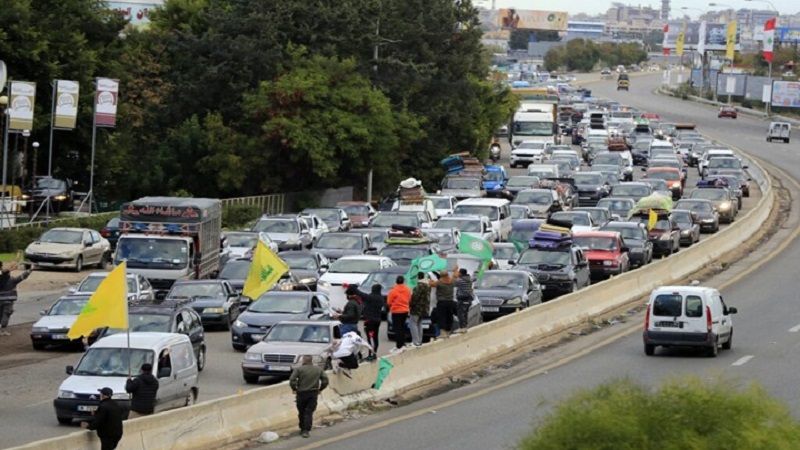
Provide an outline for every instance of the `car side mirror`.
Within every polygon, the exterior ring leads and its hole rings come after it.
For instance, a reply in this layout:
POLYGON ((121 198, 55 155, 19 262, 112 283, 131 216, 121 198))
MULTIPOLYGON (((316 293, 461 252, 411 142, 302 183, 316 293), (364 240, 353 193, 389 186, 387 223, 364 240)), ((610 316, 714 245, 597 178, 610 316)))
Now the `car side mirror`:
POLYGON ((74 372, 74 367, 71 365, 67 365, 65 369, 66 374, 68 375, 72 375, 74 372))
POLYGON ((42 310, 39 312, 40 316, 46 316, 47 314, 47 310, 42 310))
POLYGON ((320 307, 316 307, 312 309, 312 314, 324 314, 325 312, 326 311, 322 308, 320 307))
POLYGON ((71 294, 75 294, 73 293, 77 292, 77 287, 73 287, 75 286, 68 288, 68 292, 71 294))
POLYGON ((738 313, 738 309, 735 307, 727 307, 726 312, 726 314, 736 314, 738 313))
POLYGON ((170 376, 171 374, 171 367, 160 367, 158 371, 158 378, 166 378, 170 376))
POLYGON ((744 165, 743 164, 742 169, 748 169, 749 167, 748 165, 744 165))
POLYGON ((510 259, 512 260, 508 260, 508 264, 511 266, 515 266, 517 264, 516 260, 510 259))
POLYGON ((626 252, 624 253, 630 252, 630 248, 628 247, 625 246, 621 247, 621 252, 626 252))
POLYGON ((646 167, 642 167, 639 169, 643 172, 646 172, 647 168, 646 167))

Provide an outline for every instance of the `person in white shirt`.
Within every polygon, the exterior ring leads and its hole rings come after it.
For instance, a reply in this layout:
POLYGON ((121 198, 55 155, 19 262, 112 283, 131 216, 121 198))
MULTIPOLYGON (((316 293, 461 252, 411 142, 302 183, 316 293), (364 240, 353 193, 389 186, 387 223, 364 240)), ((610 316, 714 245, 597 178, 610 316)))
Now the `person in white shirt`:
POLYGON ((372 353, 372 347, 359 335, 355 331, 351 331, 344 334, 340 340, 335 341, 331 347, 334 372, 337 373, 340 369, 344 375, 350 377, 349 370, 358 368, 358 354, 362 349, 366 349, 370 353, 372 353))

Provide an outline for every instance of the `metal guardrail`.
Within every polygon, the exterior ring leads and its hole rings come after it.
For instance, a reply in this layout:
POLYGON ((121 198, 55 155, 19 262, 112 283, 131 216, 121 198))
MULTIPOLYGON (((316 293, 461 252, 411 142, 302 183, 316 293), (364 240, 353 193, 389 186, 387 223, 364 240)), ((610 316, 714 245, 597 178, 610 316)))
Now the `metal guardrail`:
POLYGON ((266 195, 243 197, 224 199, 221 200, 223 208, 236 205, 253 206, 259 208, 261 214, 281 214, 284 212, 285 200, 285 194, 269 194, 271 195, 266 195))

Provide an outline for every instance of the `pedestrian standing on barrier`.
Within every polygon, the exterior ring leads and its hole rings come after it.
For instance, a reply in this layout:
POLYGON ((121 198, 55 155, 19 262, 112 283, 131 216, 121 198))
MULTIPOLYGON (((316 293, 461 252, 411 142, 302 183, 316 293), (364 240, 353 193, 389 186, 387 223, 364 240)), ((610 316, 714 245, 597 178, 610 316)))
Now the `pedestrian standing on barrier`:
POLYGON ((10 336, 10 332, 8 332, 7 328, 9 324, 10 318, 14 311, 14 305, 18 298, 16 286, 31 275, 31 270, 25 270, 20 276, 14 277, 11 276, 11 271, 17 268, 16 264, 10 264, 10 267, 4 269, 1 261, 0 264, 0 336, 10 336))
POLYGON ((462 268, 458 271, 458 276, 455 283, 458 317, 460 331, 466 331, 468 327, 468 312, 474 297, 473 290, 473 279, 468 273, 466 269, 462 268))
POLYGON ((379 284, 374 284, 371 289, 371 293, 363 298, 363 307, 362 312, 364 324, 364 330, 367 341, 372 348, 372 353, 365 359, 368 361, 375 361, 379 344, 379 331, 382 319, 382 314, 385 302, 382 292, 382 286, 379 284))
POLYGON ((155 407, 156 399, 159 383, 157 379, 152 373, 152 364, 148 363, 143 363, 140 369, 140 374, 127 380, 125 389, 131 396, 129 419, 153 414, 155 407))
POLYGON ((426 280, 426 275, 423 273, 419 273, 417 283, 413 290, 409 308, 409 326, 411 333, 412 344, 417 347, 422 345, 423 334, 422 319, 428 317, 430 312, 430 295, 431 289, 426 280))
MULTIPOLYGON (((439 338, 447 338, 453 330, 453 318, 456 314, 457 307, 456 306, 454 291, 454 281, 449 272, 444 270, 439 273, 439 280, 430 282, 430 286, 436 288, 436 309, 437 323, 439 330, 439 338)), ((456 266, 454 273, 458 270, 456 266)))
POLYGON ((101 450, 111 450, 115 449, 123 434, 123 412, 119 405, 112 399, 113 395, 113 389, 106 387, 99 390, 100 394, 100 402, 97 409, 93 412, 94 420, 90 422, 81 422, 81 427, 85 429, 96 430, 97 435, 101 442, 101 450))
POLYGON ((302 437, 307 438, 313 425, 313 414, 316 409, 319 393, 327 387, 329 381, 324 371, 319 367, 313 364, 313 357, 305 354, 302 358, 302 365, 294 369, 290 377, 289 383, 291 388, 296 395, 296 404, 298 412, 299 426, 302 437))
POLYGON ((404 276, 397 276, 395 286, 388 292, 387 301, 392 321, 392 325, 395 338, 396 346, 392 353, 402 352, 404 348, 406 340, 406 330, 409 313, 409 306, 411 298, 411 291, 405 283, 404 276))
POLYGON ((358 289, 353 284, 346 289, 346 303, 341 313, 335 314, 332 317, 339 320, 341 324, 340 328, 342 335, 352 331, 360 335, 360 331, 358 329, 358 323, 361 317, 362 303, 360 298, 358 295, 358 289))

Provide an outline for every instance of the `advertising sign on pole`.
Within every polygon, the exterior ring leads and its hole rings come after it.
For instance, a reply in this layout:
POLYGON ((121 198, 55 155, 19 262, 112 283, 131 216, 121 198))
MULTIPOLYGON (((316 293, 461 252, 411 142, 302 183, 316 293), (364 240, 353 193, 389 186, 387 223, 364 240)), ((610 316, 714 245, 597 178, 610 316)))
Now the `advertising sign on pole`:
POLYGON ((771 99, 771 87, 768 83, 763 86, 762 97, 762 102, 765 103, 770 103, 771 99))
POLYGON ((726 31, 726 59, 733 61, 735 54, 735 45, 736 41, 737 29, 738 25, 736 20, 732 20, 732 21, 728 23, 726 31))
POLYGON ((502 8, 498 10, 497 18, 498 22, 497 25, 504 29, 518 29, 533 30, 556 31, 567 31, 567 12, 528 10, 522 10, 511 8, 502 8))
POLYGON ((18 81, 11 81, 10 94, 8 106, 9 123, 8 130, 17 131, 29 130, 33 128, 34 105, 35 101, 36 84, 32 82, 18 81))
POLYGON ((56 80, 55 109, 55 113, 54 128, 71 130, 75 127, 78 109, 79 87, 79 83, 75 81, 63 80, 56 80))
POLYGON ((118 99, 119 84, 118 80, 106 78, 97 78, 96 83, 97 87, 95 97, 95 124, 99 127, 114 127, 116 124, 116 118, 118 99))
POLYGON ((800 108, 800 82, 784 81, 774 81, 772 87, 772 93, 771 97, 773 107, 781 107, 800 108))
POLYGON ((740 51, 740 36, 738 27, 732 30, 730 24, 706 22, 704 35, 701 43, 701 22, 690 22, 684 23, 675 21, 671 21, 668 25, 668 30, 664 39, 664 47, 677 50, 679 36, 683 35, 683 47, 685 51, 692 51, 701 49, 705 51, 727 51, 730 41, 733 41, 733 46, 735 51, 740 51), (728 32, 732 32, 733 39, 728 39, 728 32))

